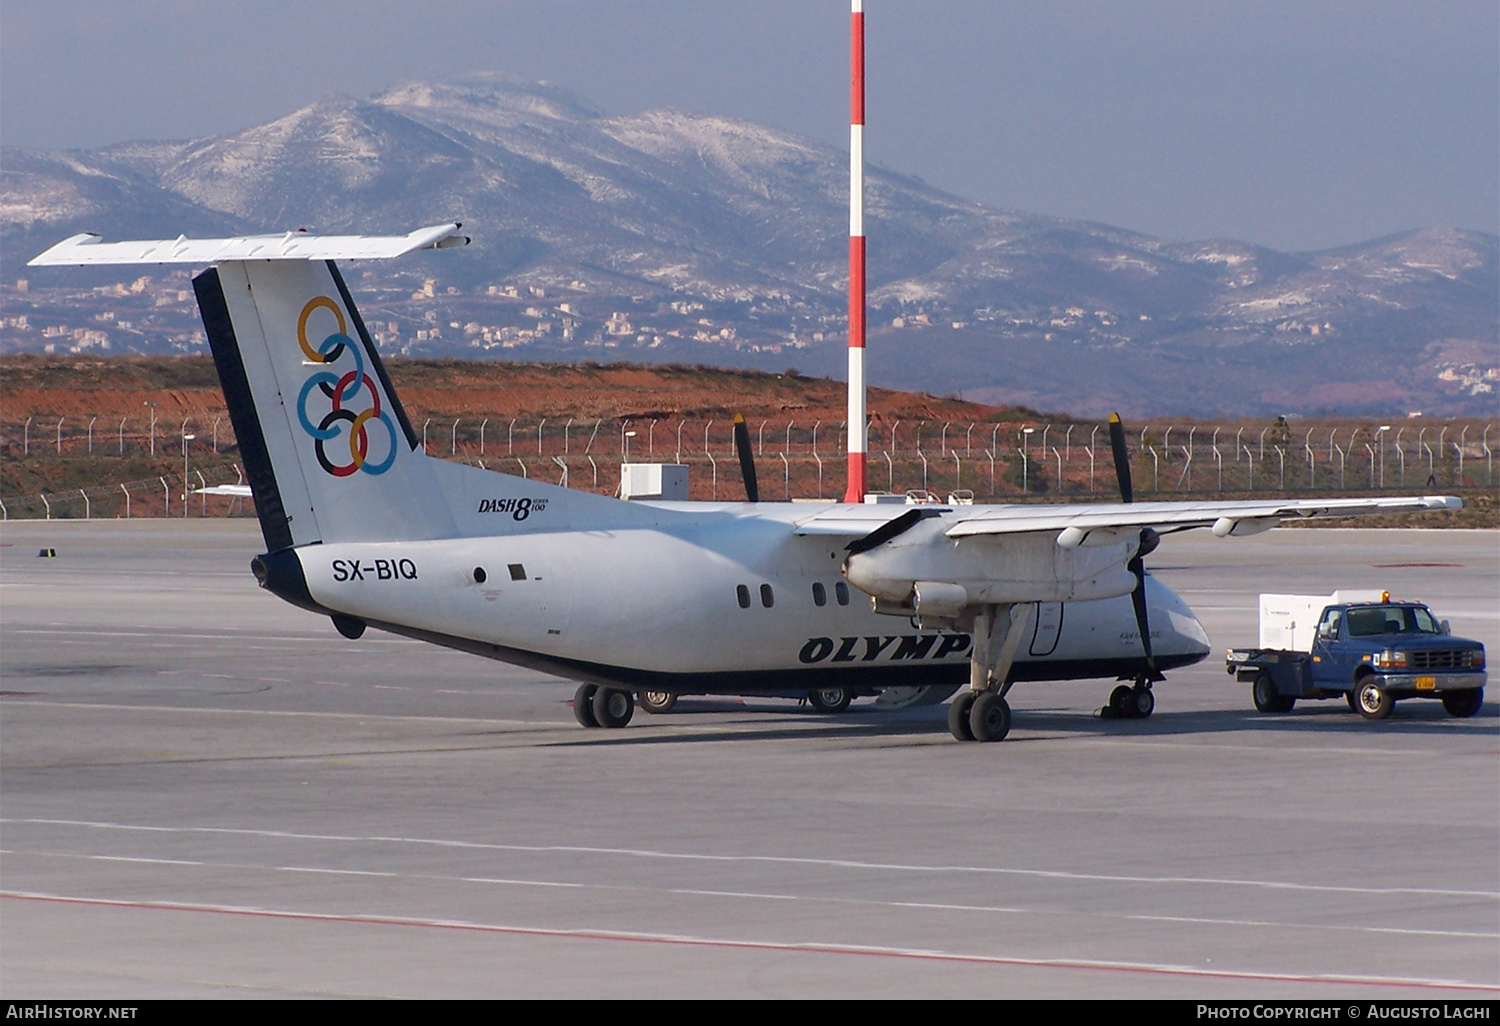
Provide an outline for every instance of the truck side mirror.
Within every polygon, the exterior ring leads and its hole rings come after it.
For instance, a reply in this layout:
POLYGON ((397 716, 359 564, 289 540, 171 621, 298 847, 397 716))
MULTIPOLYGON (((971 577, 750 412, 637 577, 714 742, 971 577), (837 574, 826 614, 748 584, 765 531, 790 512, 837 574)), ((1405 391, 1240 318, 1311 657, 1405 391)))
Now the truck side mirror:
POLYGON ((1321 624, 1318 629, 1318 639, 1327 641, 1335 639, 1335 628, 1330 624, 1321 624))
POLYGON ((1443 635, 1447 636, 1452 634, 1451 622, 1447 619, 1441 620, 1441 631, 1443 635))

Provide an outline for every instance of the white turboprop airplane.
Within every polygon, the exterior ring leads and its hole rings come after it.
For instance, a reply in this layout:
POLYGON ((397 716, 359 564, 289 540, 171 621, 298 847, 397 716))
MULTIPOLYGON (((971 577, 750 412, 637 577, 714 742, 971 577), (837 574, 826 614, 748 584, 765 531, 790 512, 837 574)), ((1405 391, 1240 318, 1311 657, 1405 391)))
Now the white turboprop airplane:
POLYGON ((1222 536, 1260 533, 1284 519, 1459 507, 1448 497, 1129 503, 1128 467, 1122 469, 1123 504, 975 506, 622 501, 426 457, 334 261, 388 257, 467 244, 451 222, 395 237, 285 235, 223 239, 104 243, 91 234, 71 237, 32 260, 31 265, 210 264, 193 282, 267 548, 250 565, 261 586, 295 605, 326 615, 344 637, 358 638, 368 626, 580 680, 573 711, 584 726, 622 727, 630 720, 637 693, 868 692, 891 686, 970 685, 950 703, 949 727, 960 740, 999 741, 1011 726, 1005 695, 1014 681, 1120 677, 1110 706, 1118 715, 1149 716, 1161 671, 1198 662, 1210 652, 1206 633, 1184 601, 1145 572, 1140 561, 1163 533, 1203 526, 1222 536))

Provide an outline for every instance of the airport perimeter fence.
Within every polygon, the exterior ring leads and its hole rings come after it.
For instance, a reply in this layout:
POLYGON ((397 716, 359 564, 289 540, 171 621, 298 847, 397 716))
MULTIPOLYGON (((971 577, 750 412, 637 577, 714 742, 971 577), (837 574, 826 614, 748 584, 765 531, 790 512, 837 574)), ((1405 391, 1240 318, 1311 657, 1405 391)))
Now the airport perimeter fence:
MULTIPOLYGON (((1150 423, 1127 430, 1136 498, 1213 494, 1239 495, 1494 488, 1493 445, 1500 445, 1500 423, 1466 420, 1379 425, 1346 420, 1296 424, 1150 423)), ((29 492, 17 490, 9 473, 0 511, 5 519, 205 515, 232 516, 254 513, 249 501, 201 494, 198 488, 240 480, 237 452, 226 414, 171 423, 135 418, 6 417, 0 444, 7 462, 45 469, 44 480, 67 478, 71 487, 29 492), (120 482, 110 468, 149 465, 152 475, 120 482), (184 466, 191 503, 184 507, 184 466)), ((621 462, 686 463, 693 499, 738 500, 744 495, 730 418, 519 418, 422 416, 412 426, 429 455, 602 494, 619 494, 621 462)), ((1118 490, 1106 423, 1022 421, 994 423, 899 420, 869 425, 867 489, 899 494, 912 491, 984 501, 1114 499, 1118 490)), ((844 485, 845 423, 756 418, 746 424, 763 499, 840 499, 844 485)))

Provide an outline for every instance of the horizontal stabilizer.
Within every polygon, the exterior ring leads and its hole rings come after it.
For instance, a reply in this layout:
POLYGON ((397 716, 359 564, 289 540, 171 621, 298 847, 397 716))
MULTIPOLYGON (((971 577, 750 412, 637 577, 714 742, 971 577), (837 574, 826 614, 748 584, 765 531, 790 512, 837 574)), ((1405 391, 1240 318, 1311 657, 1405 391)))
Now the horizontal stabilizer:
POLYGON ((200 266, 226 261, 376 259, 394 258, 416 250, 449 248, 466 245, 470 239, 458 233, 460 223, 447 223, 419 229, 403 236, 313 235, 298 230, 281 234, 214 239, 139 240, 104 243, 99 236, 87 232, 65 239, 29 261, 28 266, 66 265, 192 264, 200 266))

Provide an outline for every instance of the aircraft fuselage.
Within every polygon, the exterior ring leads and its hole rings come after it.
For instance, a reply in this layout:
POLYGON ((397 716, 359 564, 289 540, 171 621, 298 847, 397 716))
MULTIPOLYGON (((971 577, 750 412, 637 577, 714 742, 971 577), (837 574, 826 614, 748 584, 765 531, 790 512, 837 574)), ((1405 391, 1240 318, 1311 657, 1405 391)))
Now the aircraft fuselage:
MULTIPOLYGON (((621 504, 622 524, 585 531, 530 529, 519 533, 455 539, 321 544, 293 549, 313 607, 400 633, 598 683, 676 691, 784 691, 839 684, 862 692, 888 686, 956 684, 967 679, 973 639, 964 631, 927 625, 914 617, 876 614, 867 595, 850 586, 840 571, 845 553, 836 538, 795 534, 793 521, 818 509, 807 504, 621 504), (664 515, 656 524, 631 523, 655 509, 664 515)), ((1011 676, 1018 680, 1131 676, 1145 667, 1131 599, 1038 604, 1011 676)), ((1187 665, 1209 654, 1208 638, 1188 607, 1163 584, 1148 578, 1153 650, 1159 669, 1187 665)), ((512 510, 507 526, 517 529, 517 500, 494 499, 512 510)))

